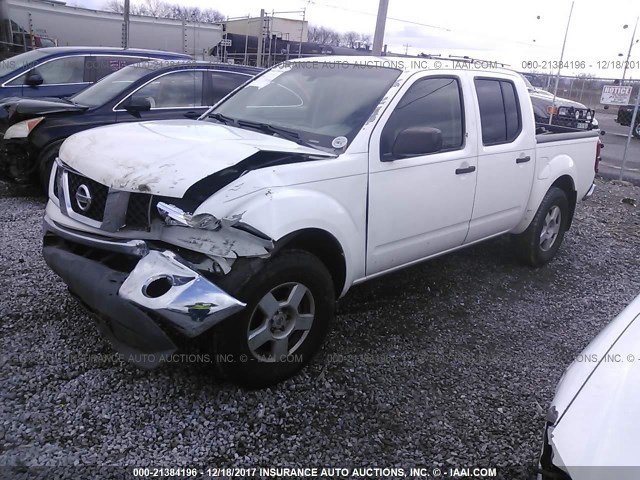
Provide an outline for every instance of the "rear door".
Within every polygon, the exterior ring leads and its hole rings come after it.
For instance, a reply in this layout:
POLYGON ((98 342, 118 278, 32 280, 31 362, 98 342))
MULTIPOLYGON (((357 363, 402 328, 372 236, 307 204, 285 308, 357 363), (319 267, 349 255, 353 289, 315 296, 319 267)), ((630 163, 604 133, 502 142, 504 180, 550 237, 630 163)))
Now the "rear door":
POLYGON ((508 231, 516 226, 522 218, 529 198, 535 171, 535 141, 533 115, 522 115, 530 109, 522 107, 521 102, 528 101, 528 93, 521 82, 515 82, 511 77, 484 77, 476 76, 474 80, 476 113, 480 121, 481 135, 478 139, 478 171, 474 207, 466 243, 508 231))
POLYGON ((213 106, 219 101, 232 91, 253 77, 252 75, 218 70, 211 70, 205 76, 205 100, 207 104, 213 106))
POLYGON ((472 212, 476 181, 477 149, 475 117, 467 99, 472 93, 469 82, 457 75, 429 75, 421 74, 413 83, 408 82, 379 121, 371 137, 369 148, 369 194, 366 274, 372 275, 437 254, 461 245, 466 237, 472 212), (410 127, 427 127, 439 130, 442 136, 442 148, 432 153, 402 159, 393 153, 393 146, 400 132, 410 127))

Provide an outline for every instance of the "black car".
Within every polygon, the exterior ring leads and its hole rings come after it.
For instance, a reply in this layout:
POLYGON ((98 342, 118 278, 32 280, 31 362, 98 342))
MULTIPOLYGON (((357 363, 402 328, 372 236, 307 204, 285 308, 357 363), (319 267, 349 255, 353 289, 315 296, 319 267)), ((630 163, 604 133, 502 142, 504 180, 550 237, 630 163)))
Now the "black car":
MULTIPOLYGON (((633 117, 633 112, 636 105, 624 105, 619 107, 617 115, 615 121, 621 125, 627 127, 631 125, 631 121, 633 117)), ((632 132, 636 138, 640 138, 640 109, 636 116, 635 124, 632 132)))
POLYGON ((52 47, 50 48, 41 48, 10 57, 0 62, 0 98, 15 97, 63 97, 75 94, 109 74, 114 72, 125 66, 152 59, 176 60, 190 60, 190 55, 155 50, 114 48, 108 47, 52 47))
POLYGON ((49 98, 11 98, 0 102, 0 133, 3 137, 0 147, 0 169, 11 179, 23 183, 33 179, 39 180, 46 192, 51 168, 62 142, 72 134, 99 126, 123 122, 183 118, 196 118, 230 92, 262 70, 252 67, 189 61, 173 61, 155 60, 128 66, 110 75, 83 91, 67 99, 49 98))

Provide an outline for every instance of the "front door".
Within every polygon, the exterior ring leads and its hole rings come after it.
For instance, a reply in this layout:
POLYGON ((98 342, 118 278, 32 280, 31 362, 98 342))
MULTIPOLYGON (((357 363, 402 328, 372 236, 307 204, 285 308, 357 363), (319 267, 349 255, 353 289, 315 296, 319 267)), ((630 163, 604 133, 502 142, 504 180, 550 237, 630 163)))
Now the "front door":
POLYGON ((48 60, 27 71, 6 85, 21 91, 21 95, 25 97, 66 97, 74 94, 87 87, 90 83, 85 77, 85 62, 88 57, 77 55, 78 56, 61 57, 48 60), (31 80, 37 76, 43 81, 36 85, 31 80))
POLYGON ((477 172, 477 146, 473 116, 466 111, 463 98, 469 95, 458 76, 423 76, 404 88, 395 104, 383 115, 372 135, 369 148, 370 159, 367 253, 367 275, 371 275, 425 258, 461 245, 466 237, 472 212, 477 172), (440 131, 442 145, 431 152, 407 157, 398 154, 396 140, 402 131, 412 127, 426 127, 440 131))
POLYGON ((147 83, 128 97, 116 108, 118 122, 192 118, 196 118, 203 114, 208 108, 205 102, 203 89, 205 72, 201 70, 179 70, 160 75, 147 83), (126 103, 131 98, 145 98, 151 105, 150 110, 138 112, 134 115, 125 109, 126 103))

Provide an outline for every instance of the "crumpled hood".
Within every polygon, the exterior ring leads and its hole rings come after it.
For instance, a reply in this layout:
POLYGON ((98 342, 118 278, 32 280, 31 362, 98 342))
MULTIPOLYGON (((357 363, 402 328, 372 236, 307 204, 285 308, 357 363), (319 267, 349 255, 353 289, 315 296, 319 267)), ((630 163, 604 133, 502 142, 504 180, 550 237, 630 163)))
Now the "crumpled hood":
MULTIPOLYGON (((636 414, 640 402, 640 306, 640 295, 594 339, 569 368, 559 385, 552 405, 558 410, 559 417, 550 433, 549 441, 554 453, 553 464, 564 467, 574 479, 590 478, 582 467, 597 466, 626 466, 638 464, 637 441, 640 436, 640 422, 636 414)), ((624 471, 616 472, 616 479, 637 478, 636 471, 629 470, 626 477, 624 471)))
POLYGON ((100 183, 116 189, 133 192, 144 192, 173 197, 182 197, 189 187, 201 179, 234 165, 260 151, 280 152, 321 157, 335 157, 335 155, 300 145, 294 142, 253 131, 204 121, 190 120, 165 120, 105 126, 85 131, 69 137, 62 145, 59 156, 63 162, 80 173, 100 183))
POLYGON ((66 112, 80 112, 85 110, 89 107, 73 104, 72 102, 58 98, 50 98, 46 97, 38 98, 31 98, 9 97, 0 100, 0 131, 5 132, 8 127, 20 121, 48 114, 54 113, 58 114, 66 112))
POLYGON ((9 97, 4 99, 0 102, 0 109, 11 116, 16 113, 26 116, 40 115, 50 113, 54 113, 80 111, 86 110, 88 107, 76 104, 64 99, 52 97, 32 98, 9 97))

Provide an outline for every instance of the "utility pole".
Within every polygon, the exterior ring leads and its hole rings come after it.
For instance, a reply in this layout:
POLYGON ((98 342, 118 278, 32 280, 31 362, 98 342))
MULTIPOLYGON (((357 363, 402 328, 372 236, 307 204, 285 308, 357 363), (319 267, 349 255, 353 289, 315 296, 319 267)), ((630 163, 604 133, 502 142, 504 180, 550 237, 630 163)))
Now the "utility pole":
POLYGON ((249 30, 250 18, 251 18, 249 13, 247 16, 247 28, 245 37, 244 58, 244 65, 249 65, 248 60, 248 40, 249 34, 248 36, 249 30))
POLYGON ((555 86, 554 88, 552 105, 548 124, 551 125, 554 113, 555 103, 557 95, 557 92, 560 75, 567 38, 568 33, 570 25, 571 18, 574 5, 574 2, 572 1, 570 12, 566 28, 565 33, 561 54, 558 70, 555 81, 555 86))
POLYGON ((13 41, 11 31, 11 24, 9 11, 8 0, 0 0, 0 42, 4 42, 1 49, 4 53, 5 52, 2 58, 6 57, 11 50, 12 45, 13 41))
MULTIPOLYGON (((259 28, 258 41, 257 52, 256 67, 262 67, 263 44, 264 38, 264 24, 265 10, 261 9, 260 13, 259 28)), ((248 35, 248 30, 247 33, 248 35)))
POLYGON ((622 181, 624 177, 624 173, 627 157, 627 155, 630 143, 636 123, 636 120, 640 106, 640 89, 639 89, 636 96, 636 99, 631 121, 623 155, 622 161, 619 178, 622 181))
POLYGON ((389 0, 380 0, 374 36, 372 51, 372 56, 380 56, 382 51, 382 47, 384 38, 385 26, 388 8, 389 0))
POLYGON ((631 53, 634 42, 639 19, 640 17, 637 17, 633 33, 631 39, 625 64, 622 78, 621 85, 624 85, 624 82, 628 65, 629 63, 631 53))
POLYGON ((302 48, 303 38, 304 28, 306 17, 306 6, 303 10, 302 22, 301 27, 300 39, 298 57, 299 59, 302 55, 302 48))
POLYGON ((123 48, 129 48, 130 34, 130 0, 124 0, 124 18, 123 41, 123 48))
POLYGON ((408 55, 408 49, 411 45, 407 43, 407 44, 402 45, 405 47, 405 55, 408 55))

